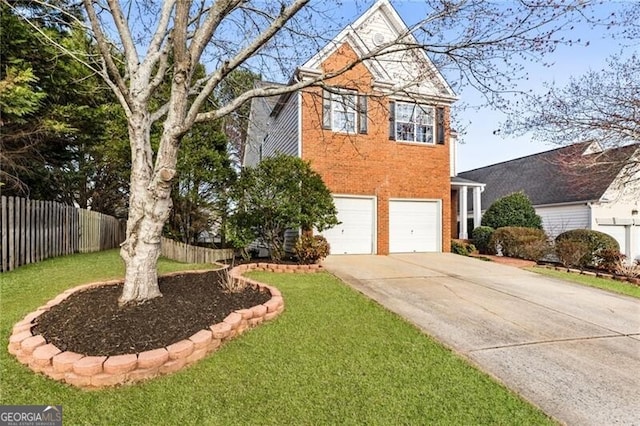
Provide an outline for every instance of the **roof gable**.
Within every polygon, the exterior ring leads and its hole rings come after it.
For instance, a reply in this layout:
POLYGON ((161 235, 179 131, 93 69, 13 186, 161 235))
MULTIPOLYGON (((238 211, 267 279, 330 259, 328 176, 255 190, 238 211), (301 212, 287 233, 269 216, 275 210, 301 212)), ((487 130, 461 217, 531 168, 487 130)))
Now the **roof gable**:
POLYGON ((356 54, 361 58, 380 49, 383 53, 373 58, 365 59, 363 63, 374 77, 374 84, 388 91, 404 93, 410 96, 436 97, 451 102, 456 99, 456 95, 443 77, 430 60, 423 49, 404 49, 401 43, 392 43, 400 38, 408 45, 417 45, 416 40, 388 0, 377 0, 374 5, 355 21, 342 30, 337 36, 301 67, 299 71, 302 75, 306 73, 315 74, 322 72, 322 64, 344 44, 348 43, 356 54))
POLYGON ((592 148, 591 142, 584 142, 464 172, 458 174, 463 178, 485 183, 486 188, 482 198, 482 208, 486 210, 496 199, 523 190, 529 197, 533 205, 539 205, 594 201, 599 201, 640 146, 636 144, 598 152, 592 148))

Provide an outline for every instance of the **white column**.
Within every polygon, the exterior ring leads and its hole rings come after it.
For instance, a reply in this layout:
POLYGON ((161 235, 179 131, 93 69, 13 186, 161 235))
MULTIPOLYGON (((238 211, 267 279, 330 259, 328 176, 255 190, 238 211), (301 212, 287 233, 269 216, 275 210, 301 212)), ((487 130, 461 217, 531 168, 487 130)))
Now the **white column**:
POLYGON ((481 187, 478 186, 473 188, 473 219, 474 229, 481 225, 481 187))
POLYGON ((626 262, 630 265, 632 265, 634 261, 633 255, 633 249, 632 251, 633 243, 632 241, 633 237, 633 224, 625 226, 625 242, 624 253, 626 257, 626 262))
POLYGON ((468 239, 467 218, 468 205, 467 200, 468 186, 463 186, 459 188, 459 210, 460 224, 459 239, 468 239))

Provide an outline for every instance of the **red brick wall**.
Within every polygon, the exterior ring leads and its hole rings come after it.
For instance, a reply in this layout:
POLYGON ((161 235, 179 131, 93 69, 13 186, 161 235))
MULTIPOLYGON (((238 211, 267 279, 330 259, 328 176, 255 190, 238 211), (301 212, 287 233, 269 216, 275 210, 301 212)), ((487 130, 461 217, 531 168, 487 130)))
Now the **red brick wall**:
MULTIPOLYGON (((320 173, 333 194, 375 195, 377 199, 377 254, 389 254, 389 198, 437 199, 442 201, 442 251, 450 251, 451 221, 449 158, 449 132, 447 128, 444 145, 407 144, 388 140, 388 99, 383 96, 371 97, 368 102, 368 134, 350 135, 323 130, 321 123, 322 103, 321 90, 313 88, 305 91, 302 96, 302 158, 309 161, 314 169, 320 173)), ((357 90, 361 93, 376 94, 371 85, 371 76, 364 64, 360 64, 328 84, 357 90)), ((353 51, 346 43, 322 65, 326 71, 338 69, 356 56, 353 51)), ((449 111, 447 107, 445 121, 449 122, 449 111)))

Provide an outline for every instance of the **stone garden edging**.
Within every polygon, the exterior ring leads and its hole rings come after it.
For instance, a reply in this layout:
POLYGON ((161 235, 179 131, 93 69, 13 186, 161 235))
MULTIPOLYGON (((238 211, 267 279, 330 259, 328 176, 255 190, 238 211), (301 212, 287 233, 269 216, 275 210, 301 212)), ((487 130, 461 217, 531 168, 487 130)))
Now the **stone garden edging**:
POLYGON ((622 275, 618 275, 610 273, 598 271, 598 272, 565 267, 564 266, 546 265, 536 265, 542 268, 551 269, 563 272, 578 274, 595 277, 614 280, 624 282, 628 282, 640 286, 640 278, 627 277, 622 275))
MULTIPOLYGON (((138 382, 178 371, 202 359, 210 353, 216 351, 223 343, 264 322, 275 318, 284 311, 284 301, 278 288, 242 276, 243 273, 253 270, 264 270, 276 272, 316 272, 321 269, 319 265, 278 265, 258 263, 241 265, 229 270, 230 279, 241 281, 245 284, 268 290, 273 297, 263 304, 232 312, 221 322, 199 331, 190 337, 165 347, 139 353, 111 356, 88 356, 68 351, 62 351, 52 344, 46 342, 43 336, 31 333, 35 320, 40 315, 60 303, 75 292, 99 286, 120 284, 123 280, 115 280, 81 285, 67 290, 26 316, 14 326, 9 341, 8 350, 20 362, 36 372, 83 389, 95 389, 138 382)), ((164 276, 210 272, 210 270, 173 272, 164 276)))

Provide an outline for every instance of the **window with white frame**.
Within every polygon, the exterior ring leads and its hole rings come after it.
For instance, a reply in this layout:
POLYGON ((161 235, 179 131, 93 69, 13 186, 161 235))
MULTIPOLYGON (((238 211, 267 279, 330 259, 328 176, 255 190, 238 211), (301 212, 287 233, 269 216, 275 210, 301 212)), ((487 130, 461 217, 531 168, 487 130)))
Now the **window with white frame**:
POLYGON ((332 130, 339 132, 356 133, 356 127, 357 113, 356 104, 356 95, 352 93, 343 93, 339 94, 333 93, 331 99, 332 126, 332 130))
POLYGON ((399 141, 412 142, 431 144, 435 144, 434 108, 430 106, 400 102, 396 102, 395 107, 395 140, 399 141))
POLYGON ((367 97, 363 95, 358 95, 355 91, 340 89, 340 91, 334 92, 324 91, 323 96, 323 128, 331 130, 335 132, 350 133, 367 133, 367 97))

